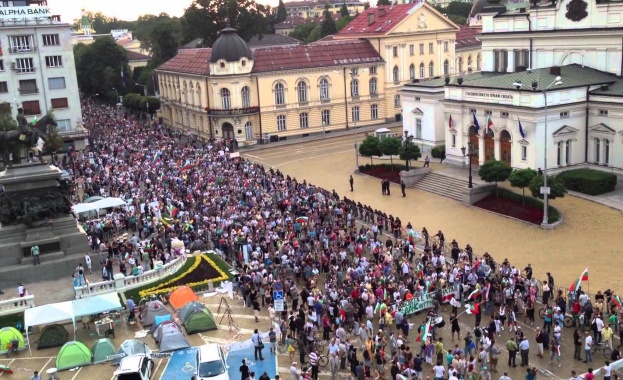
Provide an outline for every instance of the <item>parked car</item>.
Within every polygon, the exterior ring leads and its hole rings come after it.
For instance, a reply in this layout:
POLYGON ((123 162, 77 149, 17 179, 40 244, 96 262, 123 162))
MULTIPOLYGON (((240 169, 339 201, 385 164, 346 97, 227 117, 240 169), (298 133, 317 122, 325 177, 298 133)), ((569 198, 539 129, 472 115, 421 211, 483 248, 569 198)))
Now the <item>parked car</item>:
POLYGON ((225 360, 225 356, 220 346, 214 343, 210 343, 199 347, 197 353, 197 380, 204 380, 208 379, 213 380, 229 380, 228 371, 227 372, 228 367, 225 360))
POLYGON ((124 357, 121 362, 117 370, 114 373, 114 380, 152 380, 152 372, 154 365, 153 361, 147 356, 143 354, 138 354, 124 357))

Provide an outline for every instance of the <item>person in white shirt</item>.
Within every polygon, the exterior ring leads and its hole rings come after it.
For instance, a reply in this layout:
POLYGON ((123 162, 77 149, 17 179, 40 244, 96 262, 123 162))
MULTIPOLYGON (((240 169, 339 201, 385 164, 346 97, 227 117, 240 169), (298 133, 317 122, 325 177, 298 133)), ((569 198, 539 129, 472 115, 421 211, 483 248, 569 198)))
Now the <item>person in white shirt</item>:
POLYGON ((438 361, 436 366, 433 367, 432 371, 436 380, 443 380, 445 371, 445 369, 442 364, 442 363, 438 361))
POLYGON ((589 331, 585 332, 585 339, 584 343, 585 357, 584 363, 591 362, 592 362, 591 348, 593 343, 593 338, 591 337, 589 331))
POLYGON ((499 380, 512 380, 508 375, 508 374, 509 373, 505 372, 504 371, 503 376, 501 376, 499 380))
POLYGON ((612 371, 612 366, 611 366, 609 361, 605 361, 605 366, 603 367, 604 373, 604 380, 609 380, 611 379, 612 371))
POLYGON ((85 263, 88 269, 90 274, 92 274, 92 262, 90 257, 88 253, 86 253, 85 256, 85 263))

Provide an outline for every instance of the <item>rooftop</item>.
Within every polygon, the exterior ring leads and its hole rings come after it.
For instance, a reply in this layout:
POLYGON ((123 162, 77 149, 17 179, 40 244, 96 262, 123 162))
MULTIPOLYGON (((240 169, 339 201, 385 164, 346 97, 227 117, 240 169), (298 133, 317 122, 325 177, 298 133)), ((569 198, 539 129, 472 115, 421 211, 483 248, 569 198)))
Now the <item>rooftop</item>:
POLYGON ((376 35, 384 35, 388 33, 402 21, 416 10, 423 6, 424 2, 419 2, 408 4, 398 4, 390 6, 371 7, 360 14, 336 34, 339 36, 353 36, 376 35))
POLYGON ((264 34, 261 38, 254 36, 248 43, 249 48, 259 47, 280 46, 289 45, 298 45, 302 43, 298 40, 288 36, 277 34, 264 34))
MULTIPOLYGON (((304 18, 300 16, 288 16, 285 21, 280 22, 273 27, 276 29, 290 29, 295 28, 300 25, 308 23, 312 23, 319 24, 324 20, 324 16, 309 18, 304 18)), ((342 18, 340 14, 332 14, 332 18, 336 21, 342 18)))
POLYGON ((306 6, 323 6, 326 4, 341 4, 345 3, 348 5, 359 5, 363 6, 365 4, 357 0, 346 1, 344 0, 328 0, 312 1, 308 1, 302 0, 304 1, 292 1, 284 2, 285 7, 288 8, 306 6))
POLYGON ((468 48, 481 46, 481 41, 477 37, 481 32, 481 28, 476 28, 465 25, 461 25, 459 29, 456 34, 456 49, 468 48))
POLYGON ((200 75, 209 75, 209 63, 211 56, 212 49, 208 48, 203 48, 199 49, 183 49, 174 57, 157 68, 161 70, 182 73, 200 75))
POLYGON ((126 50, 127 56, 129 61, 135 61, 146 60, 150 60, 151 58, 150 56, 136 52, 128 50, 126 50))
POLYGON ((604 96, 623 97, 623 79, 617 79, 614 83, 610 84, 607 89, 601 89, 601 88, 591 91, 590 95, 600 96, 604 96))

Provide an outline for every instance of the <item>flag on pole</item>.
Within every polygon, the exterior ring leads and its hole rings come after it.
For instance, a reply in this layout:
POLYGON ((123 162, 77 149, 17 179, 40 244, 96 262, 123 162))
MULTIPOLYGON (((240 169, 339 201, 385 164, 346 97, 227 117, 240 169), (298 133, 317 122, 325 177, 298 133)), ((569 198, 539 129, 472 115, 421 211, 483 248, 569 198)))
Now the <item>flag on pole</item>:
POLYGON ((171 217, 173 217, 174 218, 177 214, 179 210, 178 208, 172 205, 170 207, 170 211, 171 217))
POLYGON ((410 243, 413 244, 417 237, 415 231, 413 229, 409 229, 407 230, 408 234, 408 238, 410 243))
POLYGON ((615 307, 616 308, 620 308, 622 304, 622 302, 619 296, 618 295, 614 295, 612 298, 612 302, 614 303, 615 307))
POLYGON ((525 138, 525 133, 522 127, 522 125, 520 120, 518 117, 519 132, 522 138, 525 138))
POLYGON ((581 277, 581 281, 589 281, 588 274, 588 268, 586 268, 581 277))
POLYGON ((467 304, 465 305, 466 309, 466 313, 471 314, 479 314, 479 303, 476 303, 472 304, 467 304))
POLYGON ((453 120, 451 114, 449 117, 449 129, 452 130, 453 128, 453 120))
POLYGON ((183 172, 189 170, 192 166, 191 162, 189 161, 191 160, 186 160, 186 162, 184 166, 182 167, 181 171, 183 172))
POLYGON ((482 294, 482 292, 480 288, 476 288, 472 293, 470 293, 467 299, 470 300, 476 299, 478 297, 482 294))
POLYGON ((161 162, 160 153, 157 153, 154 157, 153 162, 152 160, 153 165, 156 165, 161 162))
POLYGON ((571 292, 577 292, 580 287, 581 283, 581 278, 578 278, 570 285, 569 290, 571 292))
POLYGON ((424 326, 423 326, 421 331, 416 340, 416 342, 425 342, 429 334, 430 324, 431 323, 430 318, 424 326))
POLYGON ((490 116, 489 118, 488 116, 487 127, 487 132, 491 131, 492 126, 493 128, 493 123, 490 116))
POLYGON ((476 115, 477 114, 473 113, 473 117, 474 131, 477 135, 479 133, 480 127, 479 123, 476 117, 476 115))

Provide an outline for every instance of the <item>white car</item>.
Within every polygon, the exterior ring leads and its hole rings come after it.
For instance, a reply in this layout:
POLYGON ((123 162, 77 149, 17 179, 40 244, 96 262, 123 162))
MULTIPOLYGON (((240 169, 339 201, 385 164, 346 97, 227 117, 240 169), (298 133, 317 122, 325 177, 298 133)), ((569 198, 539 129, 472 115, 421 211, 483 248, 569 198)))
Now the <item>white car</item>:
POLYGON ((114 380, 150 380, 152 377, 152 372, 154 365, 153 361, 150 358, 143 354, 138 354, 136 355, 127 356, 122 359, 118 368, 114 373, 114 380))
POLYGON ((208 379, 213 380, 229 380, 228 369, 223 352, 218 344, 211 343, 199 347, 197 354, 197 380, 204 380, 208 379))

